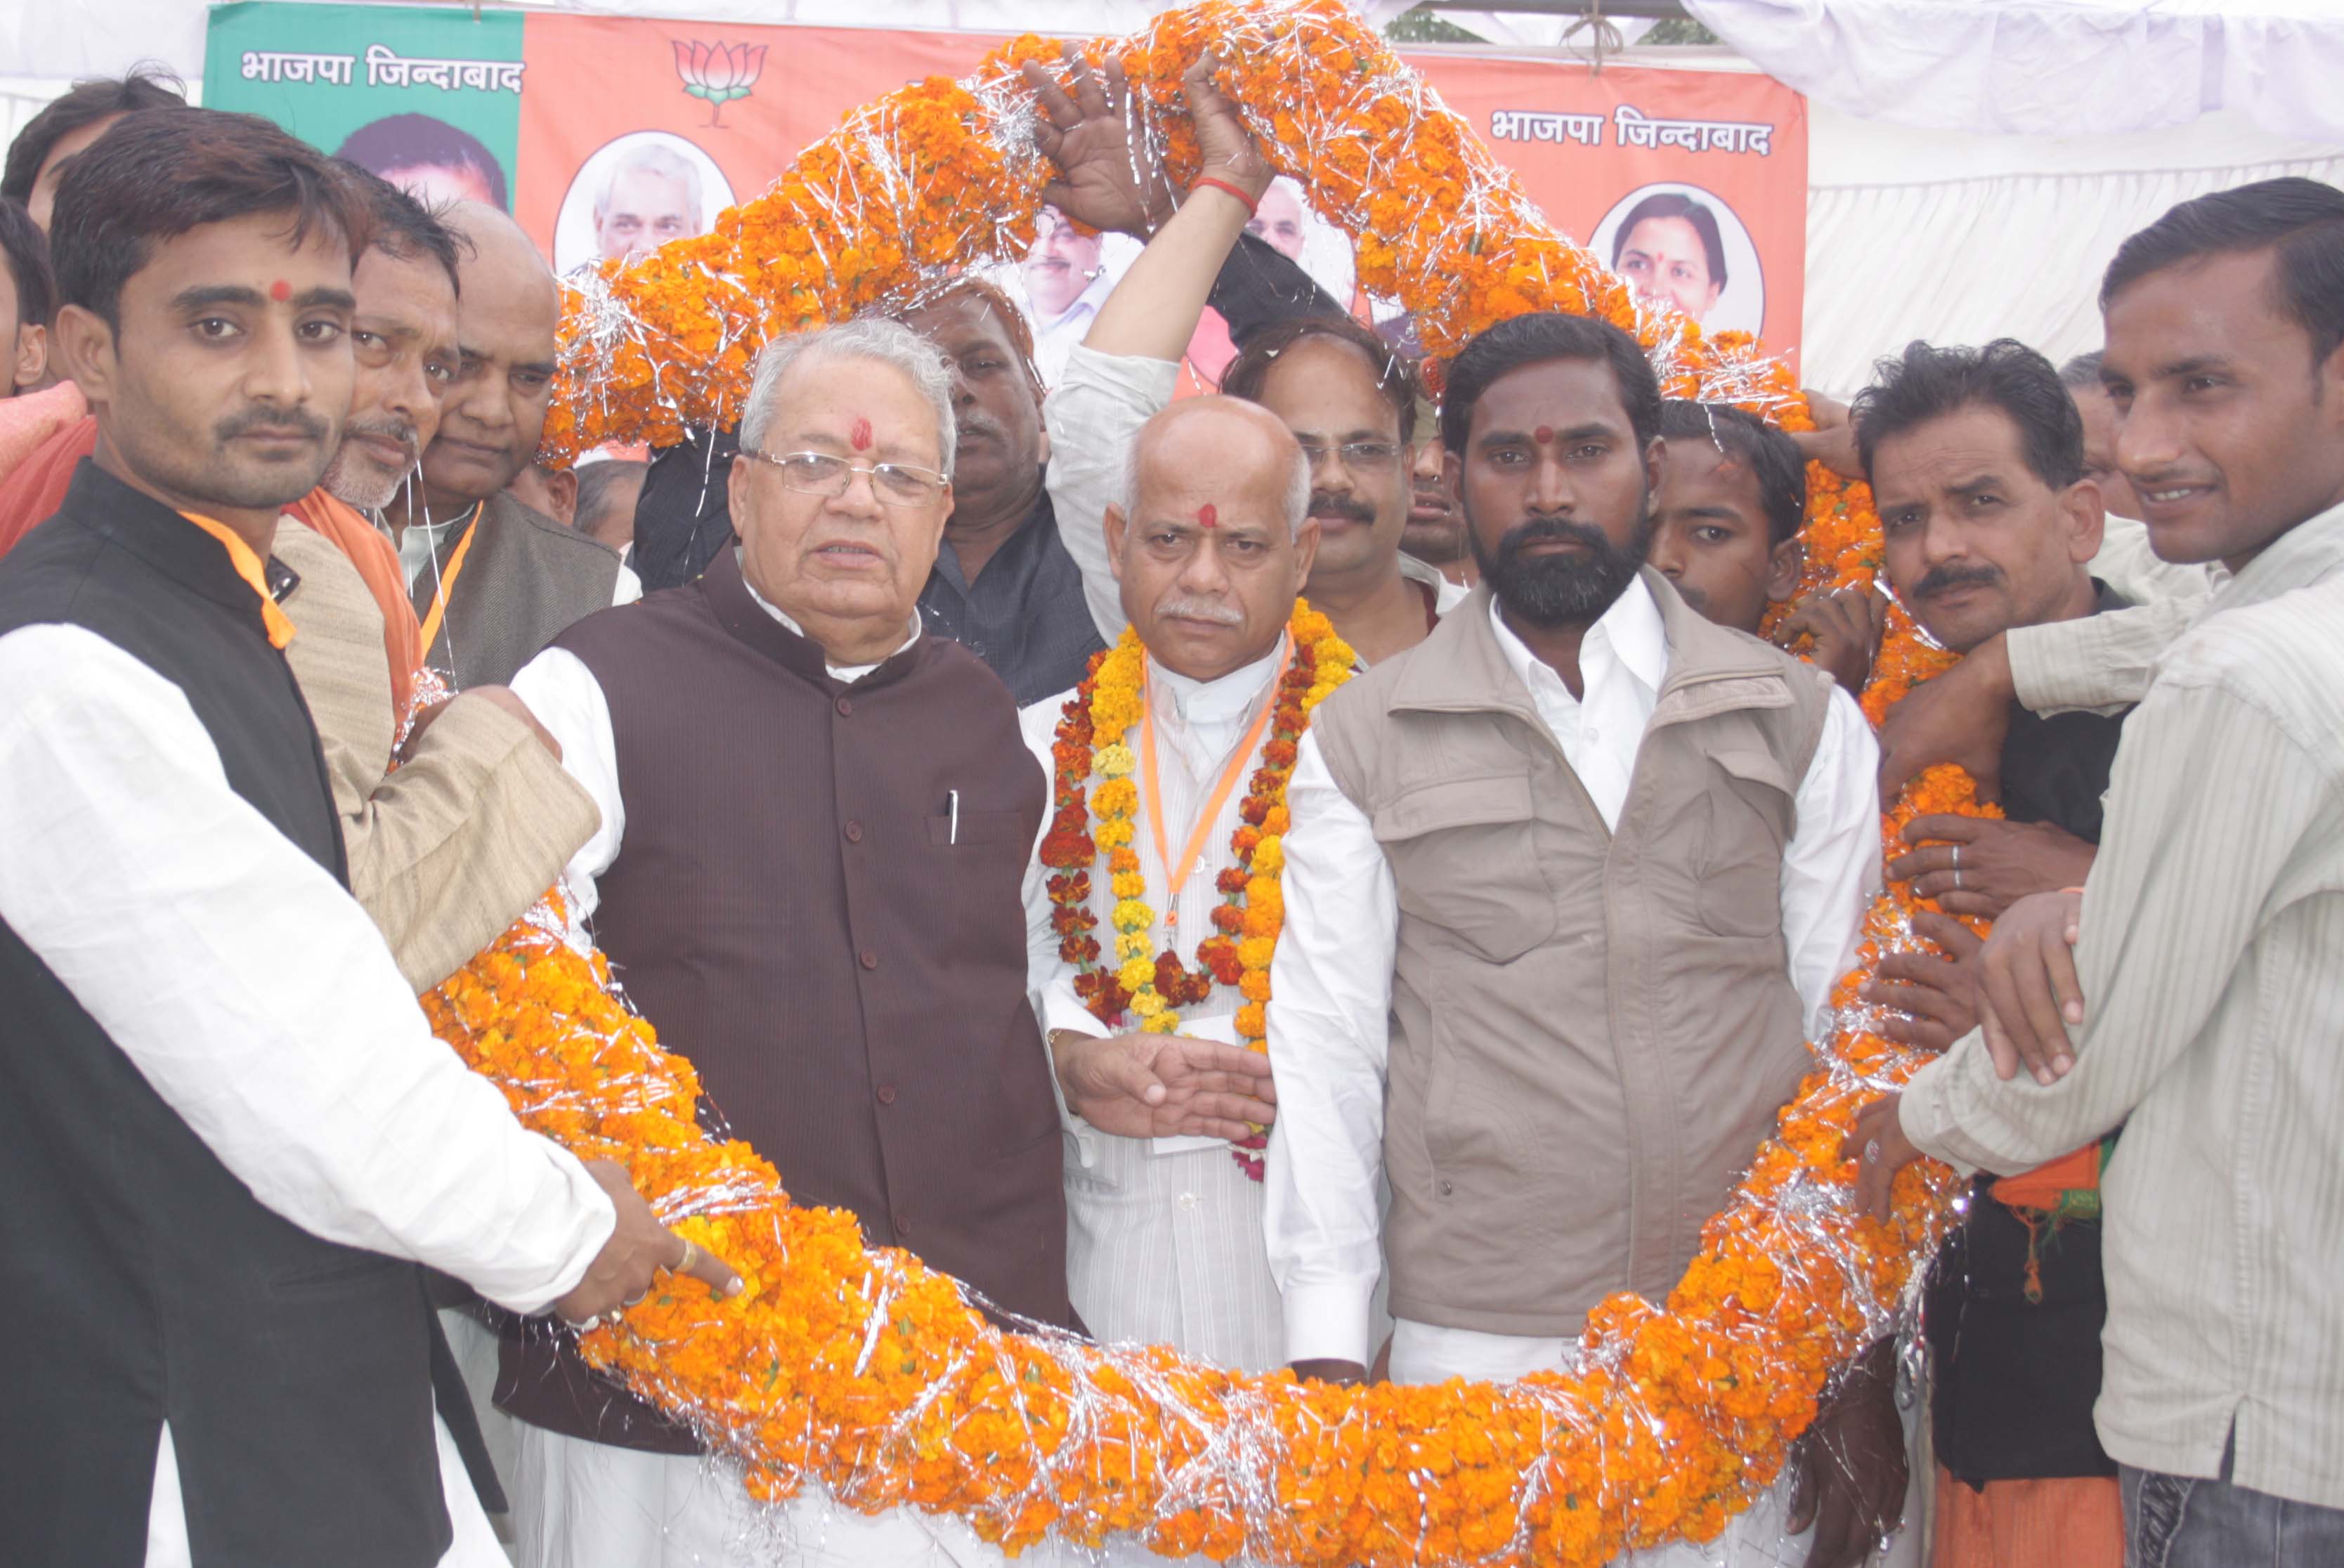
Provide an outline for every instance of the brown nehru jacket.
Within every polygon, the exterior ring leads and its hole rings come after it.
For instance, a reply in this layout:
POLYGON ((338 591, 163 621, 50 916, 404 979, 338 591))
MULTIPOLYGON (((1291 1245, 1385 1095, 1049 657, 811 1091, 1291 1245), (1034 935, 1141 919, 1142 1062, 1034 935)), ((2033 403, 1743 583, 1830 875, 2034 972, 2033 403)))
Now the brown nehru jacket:
POLYGON ((1781 858, 1794 831, 1794 792, 1822 735, 1829 678, 1752 638, 1702 620, 1648 568, 1671 650, 1668 672, 1640 749, 1616 835, 1609 831, 1497 644, 1485 585, 1410 653, 1359 677, 1318 711, 1312 728, 1337 786, 1369 819, 1396 877, 1399 917, 1384 1149, 1393 1199, 1384 1234, 1393 1315, 1455 1328, 1538 1338, 1577 1334, 1589 1310, 1614 1290, 1666 1292, 1810 1062, 1780 920, 1781 858))
MULTIPOLYGON (((854 685, 829 677, 821 650, 755 604, 727 549, 697 582, 588 618, 557 641, 586 663, 610 705, 625 823, 619 856, 600 880, 595 935, 643 1016, 698 1068, 713 1117, 773 1161, 795 1201, 853 1210, 873 1243, 902 1246, 972 1285, 995 1308, 1069 1327, 1059 1121, 1037 1026, 1027 1001, 1022 874, 1045 809, 1046 780, 1020 738, 1010 694, 974 653, 927 635, 854 685)), ((690 1437, 593 1376, 538 1336, 507 1347, 498 1402, 525 1421, 574 1436, 670 1452, 692 1451, 690 1437)))

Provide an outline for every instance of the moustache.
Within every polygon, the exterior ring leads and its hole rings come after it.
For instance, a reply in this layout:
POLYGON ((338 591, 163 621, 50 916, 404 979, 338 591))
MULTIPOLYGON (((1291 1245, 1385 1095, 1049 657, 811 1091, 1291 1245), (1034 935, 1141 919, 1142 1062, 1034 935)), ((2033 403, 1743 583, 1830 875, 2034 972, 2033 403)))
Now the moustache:
POLYGON ((1511 562, 1531 545, 1550 541, 1567 541, 1581 544, 1599 556, 1610 556, 1618 548, 1598 527, 1568 518, 1534 517, 1512 528, 1500 538, 1496 555, 1501 562, 1511 562))
POLYGON ((222 420, 215 426, 215 439, 222 443, 243 436, 267 431, 294 433, 316 442, 324 442, 331 428, 321 417, 300 409, 278 409, 257 406, 222 420))
POLYGON ((1312 491, 1306 516, 1316 518, 1339 518, 1371 525, 1375 519, 1375 510, 1371 504, 1356 496, 1332 492, 1312 491))
POLYGON ((1944 566, 1931 569, 1914 588, 1913 598, 1925 598, 1962 588, 1995 586, 2004 577, 1998 568, 1989 566, 1961 568, 1944 566))
POLYGON ((1159 618, 1197 621, 1223 627, 1238 627, 1243 624, 1243 613, 1235 607, 1215 600, 1180 594, 1158 602, 1157 612, 1159 618))
POLYGON ((412 421, 400 417, 392 417, 381 420, 352 421, 345 425, 343 437, 346 444, 353 438, 363 437, 379 437, 397 442, 407 455, 410 465, 417 459, 419 448, 419 431, 412 421))

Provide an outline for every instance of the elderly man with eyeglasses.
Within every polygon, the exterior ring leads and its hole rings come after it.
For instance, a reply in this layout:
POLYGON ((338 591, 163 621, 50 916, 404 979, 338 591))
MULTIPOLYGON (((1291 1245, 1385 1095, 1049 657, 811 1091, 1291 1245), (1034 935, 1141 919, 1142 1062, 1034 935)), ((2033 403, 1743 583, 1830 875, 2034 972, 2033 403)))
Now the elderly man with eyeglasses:
MULTIPOLYGON (((897 322, 868 318, 774 342, 760 360, 728 483, 738 541, 693 582, 581 620, 518 675, 512 686, 561 742, 565 766, 601 806, 601 828, 568 868, 573 903, 664 1042, 691 1058, 725 1124, 777 1164, 798 1202, 851 1209, 874 1243, 904 1247, 975 1287, 991 1309, 1069 1327, 1059 1116, 1028 995, 1020 878, 1046 811, 1046 780, 1023 744, 1011 695, 973 651, 923 631, 916 606, 950 511, 955 435, 952 373, 936 347, 897 322)), ((563 1334, 508 1340, 499 1402, 525 1422, 514 1493, 523 1565, 744 1563, 755 1517, 739 1483, 701 1457, 696 1439, 587 1369, 563 1334)), ((990 1554, 961 1523, 902 1512, 871 1521, 811 1494, 790 1504, 796 1561, 982 1561, 990 1554)))

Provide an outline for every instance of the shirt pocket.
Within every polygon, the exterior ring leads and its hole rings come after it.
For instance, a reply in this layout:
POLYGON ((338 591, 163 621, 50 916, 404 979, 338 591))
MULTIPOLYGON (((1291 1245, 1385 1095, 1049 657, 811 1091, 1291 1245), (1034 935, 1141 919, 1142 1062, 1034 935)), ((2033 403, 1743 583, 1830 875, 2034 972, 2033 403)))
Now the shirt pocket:
POLYGON ((1763 938, 1781 932, 1781 868, 1795 820, 1795 787, 1780 763, 1763 749, 1723 749, 1707 754, 1714 772, 1702 799, 1694 902, 1701 923, 1717 935, 1734 938, 1763 938))
POLYGON ((1557 928, 1558 914, 1552 890, 1539 861, 1534 794, 1526 772, 1442 780, 1403 790, 1375 809, 1371 829, 1393 871, 1399 906, 1407 914, 1449 933, 1478 957, 1493 963, 1508 963, 1550 940, 1557 928))
POLYGON ((955 826, 949 810, 925 819, 930 853, 941 859, 941 886, 949 889, 956 917, 955 937, 957 957, 990 964, 1024 965, 1025 931, 1022 893, 1023 872, 1034 842, 1026 815, 1016 810, 975 810, 962 809, 955 826))

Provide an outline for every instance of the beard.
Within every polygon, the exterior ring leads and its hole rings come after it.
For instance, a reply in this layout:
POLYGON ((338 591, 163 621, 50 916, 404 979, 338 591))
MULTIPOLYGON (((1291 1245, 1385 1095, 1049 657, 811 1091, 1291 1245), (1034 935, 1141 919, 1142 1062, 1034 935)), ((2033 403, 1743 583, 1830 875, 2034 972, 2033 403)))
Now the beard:
POLYGON ((1563 518, 1532 517, 1509 529, 1493 550, 1484 546, 1468 514, 1466 530, 1482 576, 1506 612, 1526 623, 1544 628, 1591 623, 1615 602, 1645 562, 1656 527, 1648 506, 1642 508, 1632 537, 1625 545, 1617 544, 1593 525, 1563 518), (1581 554, 1525 555, 1530 545, 1550 540, 1572 540, 1585 547, 1581 554))
POLYGON ((401 486, 416 469, 419 447, 419 432, 412 423, 400 418, 345 426, 342 443, 320 482, 324 487, 339 500, 361 511, 376 511, 388 506, 401 486), (387 469, 377 457, 356 445, 356 437, 377 436, 400 443, 408 453, 406 463, 396 470, 387 469))

